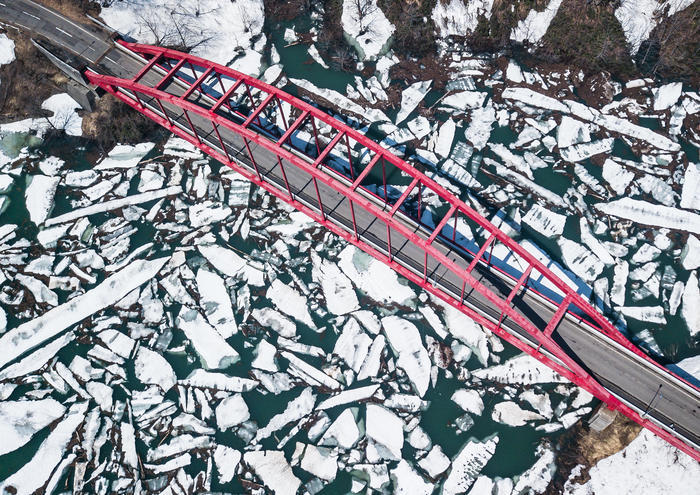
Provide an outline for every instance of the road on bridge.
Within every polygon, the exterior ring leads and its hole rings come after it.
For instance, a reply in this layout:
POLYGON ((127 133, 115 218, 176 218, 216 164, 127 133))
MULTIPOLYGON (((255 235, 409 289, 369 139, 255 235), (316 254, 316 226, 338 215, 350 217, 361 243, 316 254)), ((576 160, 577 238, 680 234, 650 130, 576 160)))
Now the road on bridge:
MULTIPOLYGON (((567 313, 551 336, 580 364, 605 387, 640 414, 653 420, 674 436, 683 438, 698 453, 700 442, 700 393, 694 388, 647 362, 604 335, 580 323, 567 313)), ((144 59, 110 42, 108 33, 95 27, 78 24, 28 0, 0 0, 0 19, 31 31, 85 59, 87 65, 99 73, 131 79, 146 65, 144 59)), ((305 173, 284 174, 278 164, 276 155, 265 148, 251 143, 251 151, 265 180, 286 191, 286 182, 296 198, 318 212, 317 196, 312 179, 305 173)), ((325 215, 346 230, 353 231, 352 213, 346 197, 320 182, 318 187, 325 215)), ((552 318, 555 308, 529 291, 524 291, 512 301, 518 311, 542 331, 552 318)), ((388 253, 385 225, 363 209, 355 208, 354 214, 360 236, 383 253, 388 253)), ((392 233, 392 256, 403 265, 422 276, 424 251, 400 234, 392 233)), ((221 138, 229 155, 253 172, 254 166, 248 157, 243 139, 231 130, 220 127, 221 138)), ((478 265, 473 273, 475 278, 505 299, 512 289, 513 282, 478 265)), ((216 149, 222 148, 209 120, 196 114, 190 114, 189 118, 203 142, 216 149)), ((465 304, 497 322, 501 312, 475 290, 466 294, 465 304)), ((433 244, 446 256, 465 269, 473 260, 468 254, 438 237, 433 244)), ((432 281, 459 300, 462 282, 451 272, 432 273, 432 281)), ((179 107, 162 102, 169 118, 184 131, 190 133, 190 125, 179 107)), ((506 319, 502 325, 512 334, 536 348, 537 344, 514 320, 506 319)), ((148 86, 155 86, 167 73, 155 65, 144 74, 140 82, 148 86)), ((402 223, 425 240, 431 233, 399 211, 395 215, 402 223)), ((183 95, 189 87, 173 77, 160 89, 177 96, 183 95)), ((196 91, 188 96, 188 100, 204 106, 212 106, 217 99, 196 91)), ((219 114, 241 124, 242 117, 227 110, 219 110, 219 114)), ((145 96, 142 102, 161 115, 160 104, 145 96)), ((291 165, 284 170, 296 170, 291 165)))

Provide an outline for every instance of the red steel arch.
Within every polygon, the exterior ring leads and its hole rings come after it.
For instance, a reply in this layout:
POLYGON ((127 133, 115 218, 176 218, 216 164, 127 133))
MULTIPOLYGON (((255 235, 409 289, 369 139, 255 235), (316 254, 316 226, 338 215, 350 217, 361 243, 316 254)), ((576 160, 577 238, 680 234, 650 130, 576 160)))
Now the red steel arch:
POLYGON ((650 419, 642 417, 603 386, 558 345, 552 335, 564 316, 573 317, 592 332, 599 332, 618 345, 666 373, 671 373, 652 360, 624 337, 611 322, 536 257, 468 205, 439 184, 361 133, 313 106, 277 88, 234 70, 199 57, 159 47, 121 42, 124 47, 142 58, 142 69, 128 79, 85 71, 89 80, 274 195, 308 215, 341 237, 378 259, 423 288, 464 313, 522 351, 532 356, 635 421, 700 461, 700 453, 650 419), (540 329, 514 307, 513 302, 522 292, 532 293, 553 307, 552 318, 540 329), (362 210, 386 225, 386 238, 381 246, 364 238, 355 217, 362 210), (324 203, 319 188, 338 194, 348 201, 353 225, 340 223, 324 203), (478 267, 496 271, 501 278, 509 280, 510 294, 504 297, 479 281, 472 272, 478 267), (288 181, 290 167, 312 180, 317 200, 301 200, 288 181), (425 257, 422 270, 398 260, 397 238, 420 249, 425 257), (438 222, 428 225, 420 219, 426 196, 447 211, 438 222), (386 168, 393 167, 408 183, 397 199, 389 197, 386 168), (492 255, 496 244, 522 265, 518 274, 492 262, 492 255), (499 316, 485 315, 472 308, 465 297, 472 290, 498 309, 499 316), (262 152, 276 160, 283 182, 273 182, 262 169, 259 156, 262 152), (466 223, 479 230, 484 239, 469 246, 459 245, 457 237, 466 238, 458 228, 466 223), (447 290, 438 283, 438 268, 461 281, 461 294, 447 290), (307 128, 314 130, 309 136, 312 153, 306 153, 293 145, 294 137, 307 128), (441 248, 443 244, 470 256, 472 261, 465 268, 441 248), (341 153, 346 153, 347 173, 328 164, 341 153), (503 326, 507 319, 515 323, 528 334, 516 336, 503 326), (383 180, 381 187, 365 184, 371 174, 377 175, 381 166, 383 180), (277 119, 279 132, 272 135, 267 129, 273 113, 277 119), (241 140, 239 149, 233 149, 226 137, 234 135, 241 140), (408 205, 418 202, 418 215, 410 215, 408 205), (333 135, 329 140, 317 131, 322 127, 333 135), (212 130, 201 128, 200 122, 207 122, 212 130), (545 285, 555 288, 555 292, 540 289, 545 285))

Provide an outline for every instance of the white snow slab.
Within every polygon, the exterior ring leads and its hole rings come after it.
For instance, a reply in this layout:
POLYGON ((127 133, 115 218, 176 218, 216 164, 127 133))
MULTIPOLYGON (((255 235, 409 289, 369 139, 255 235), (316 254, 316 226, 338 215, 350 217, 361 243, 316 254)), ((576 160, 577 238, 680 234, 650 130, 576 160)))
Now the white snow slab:
POLYGON ((684 179, 680 204, 681 207, 689 209, 700 210, 700 163, 689 163, 684 175, 684 179))
POLYGON ((312 251, 311 255, 312 265, 313 266, 312 277, 314 281, 320 284, 326 301, 326 309, 330 312, 336 315, 343 315, 359 309, 359 303, 351 282, 348 278, 340 269, 337 264, 321 258, 318 254, 312 251))
POLYGON ((555 455, 553 451, 548 449, 537 448, 542 451, 540 456, 531 468, 518 477, 517 482, 512 493, 520 493, 527 492, 539 494, 545 492, 556 470, 554 463, 555 455))
POLYGON ((256 387, 259 382, 247 378, 243 378, 235 376, 229 376, 225 374, 216 372, 209 372, 202 369, 196 369, 185 379, 179 380, 178 384, 195 387, 212 389, 233 392, 244 392, 249 391, 256 387))
POLYGON ((544 417, 534 412, 521 409, 515 402, 509 401, 504 401, 495 405, 492 414, 492 419, 497 422, 512 426, 523 426, 529 421, 542 420, 544 417))
POLYGON ((211 265, 225 275, 234 277, 243 271, 246 265, 246 261, 232 250, 216 245, 200 245, 198 248, 200 252, 207 260, 211 265))
POLYGON ((554 18, 562 1, 563 0, 551 0, 542 12, 531 9, 524 20, 519 21, 518 25, 511 31, 510 39, 521 43, 526 40, 534 44, 538 42, 545 34, 551 22, 554 18))
POLYGON ((0 34, 0 66, 8 64, 15 60, 15 45, 14 41, 10 39, 4 34, 0 34))
POLYGON ((444 158, 449 156, 456 130, 456 126, 455 121, 451 118, 450 118, 442 124, 439 128, 433 150, 436 154, 444 158))
POLYGON ((452 467, 443 485, 442 495, 454 495, 465 493, 473 483, 483 468, 493 455, 495 451, 498 441, 498 437, 496 436, 483 442, 474 441, 470 441, 466 443, 452 461, 452 467))
POLYGON ((657 0, 623 0, 620 5, 615 11, 615 15, 623 29, 627 41, 630 46, 631 55, 635 55, 639 49, 642 42, 648 38, 656 23, 654 16, 655 12, 659 5, 657 0))
POLYGON ((421 398, 426 392, 430 382, 430 374, 431 362, 427 351, 423 345, 419 331, 413 323, 397 316, 389 316, 382 319, 382 324, 389 343, 394 353, 397 357, 397 366, 405 371, 415 390, 421 398))
POLYGON ((318 410, 326 410, 340 405, 344 405, 368 399, 374 395, 379 388, 378 384, 343 391, 321 402, 317 407, 318 410))
POLYGON ((109 211, 158 199, 179 194, 182 190, 181 186, 171 186, 164 189, 152 191, 103 202, 82 208, 76 209, 62 215, 47 219, 44 225, 50 226, 71 221, 91 215, 109 211))
POLYGON ((563 116, 560 124, 557 128, 557 145, 560 149, 568 147, 573 145, 590 141, 590 133, 589 126, 578 120, 565 115, 563 116))
POLYGON ((293 473, 282 451, 249 451, 244 454, 243 459, 253 470, 263 483, 267 487, 276 495, 295 495, 301 484, 301 482, 293 473))
POLYGON ((536 231, 546 237, 551 238, 559 236, 563 233, 567 217, 563 215, 554 212, 537 204, 535 204, 525 215, 522 219, 523 222, 531 227, 536 231))
POLYGON ((224 431, 246 421, 250 418, 249 410, 247 405, 240 393, 228 397, 222 400, 216 408, 215 414, 217 426, 220 431, 224 431))
POLYGON ((409 305, 415 296, 412 289, 406 284, 400 283, 397 273, 384 264, 359 250, 352 245, 348 245, 339 255, 339 267, 353 282, 356 286, 370 298, 383 303, 395 303, 403 305, 409 305))
POLYGON ((458 110, 465 111, 468 109, 482 108, 488 94, 484 92, 466 90, 451 94, 448 96, 442 99, 441 104, 443 104, 458 110))
POLYGON ((369 441, 367 449, 368 460, 372 461, 381 459, 400 460, 404 439, 403 430, 404 424, 402 420, 392 412, 380 405, 369 403, 366 409, 366 434, 369 441))
POLYGON ((394 123, 397 125, 408 117, 415 109, 429 91, 432 83, 432 79, 427 81, 420 81, 412 84, 402 91, 402 95, 401 106, 394 123))
POLYGON ((665 110, 676 104, 681 95, 683 86, 681 82, 674 82, 653 89, 654 101, 653 107, 654 111, 660 111, 665 110))
POLYGON ((237 333, 238 329, 234 318, 231 298, 222 278, 215 273, 202 268, 197 271, 196 277, 197 285, 200 296, 200 305, 204 308, 207 319, 210 323, 224 339, 228 338, 237 333))
POLYGON ((491 18, 491 11, 494 1, 492 0, 451 0, 447 1, 437 1, 432 11, 431 16, 439 32, 441 37, 445 38, 449 36, 464 36, 475 30, 478 24, 480 16, 484 16, 487 20, 491 18))
POLYGON ((301 79, 289 78, 292 83, 319 97, 324 99, 343 110, 364 118, 371 122, 389 122, 388 117, 380 110, 370 108, 366 109, 336 91, 324 88, 320 88, 311 82, 301 79))
POLYGON ((0 492, 5 493, 30 494, 41 490, 47 483, 53 471, 63 458, 67 448, 74 436, 76 430, 84 421, 88 406, 87 402, 73 404, 64 418, 51 432, 38 448, 32 459, 27 462, 16 472, 0 483, 0 492), (15 492, 8 490, 11 486, 15 492))
POLYGON ((325 481, 331 481, 335 479, 338 470, 337 453, 333 453, 331 449, 321 447, 320 448, 310 444, 304 444, 297 442, 293 458, 301 457, 300 467, 306 471, 325 481))
POLYGON ((192 344, 196 352, 200 358, 205 369, 219 369, 226 368, 240 359, 239 355, 214 328, 206 321, 198 311, 184 307, 180 311, 177 319, 176 324, 185 334, 192 344))
POLYGON ((340 357, 358 374, 368 353, 372 340, 367 334, 362 331, 359 324, 356 319, 350 317, 345 324, 342 332, 336 341, 333 352, 340 357))
POLYGON ((258 429, 254 440, 258 442, 279 431, 287 425, 293 422, 297 422, 312 412, 316 401, 316 396, 313 392, 311 387, 306 387, 296 398, 288 403, 283 412, 273 416, 265 427, 258 429))
POLYGON ((472 143, 476 150, 482 150, 486 145, 490 137, 493 124, 496 120, 496 112, 490 101, 487 105, 481 108, 475 108, 471 113, 471 120, 465 132, 465 138, 472 143))
POLYGON ((28 442, 36 433, 64 415, 66 408, 55 400, 50 398, 39 400, 7 401, 0 401, 0 437, 2 441, 0 445, 0 456, 4 455, 15 450, 28 442))
POLYGON ((307 307, 307 299, 295 289, 289 285, 285 284, 278 279, 275 279, 267 290, 266 297, 272 301, 279 310, 311 328, 315 327, 312 319, 307 307))
POLYGON ((293 338, 296 334, 296 325, 285 316, 271 308, 254 308, 251 313, 252 317, 262 326, 273 330, 283 337, 288 338, 293 338))
POLYGON ((31 221, 38 225, 42 224, 47 218, 54 206, 54 197, 60 177, 50 177, 43 175, 35 175, 29 177, 29 183, 25 191, 26 205, 29 212, 31 221))
POLYGON ((107 157, 98 164, 95 168, 97 170, 103 170, 119 168, 131 168, 136 166, 153 148, 156 144, 147 142, 145 143, 139 143, 135 145, 117 145, 109 152, 107 157))
POLYGON ((393 33, 395 29, 378 6, 376 0, 344 0, 341 19, 344 32, 354 40, 362 59, 367 60, 374 60, 380 53, 393 33))
POLYGON ((352 409, 350 408, 344 410, 328 428, 324 433, 318 444, 331 447, 336 446, 345 449, 350 449, 356 444, 360 437, 360 431, 357 425, 355 415, 352 409))
POLYGON ((134 360, 135 374, 138 380, 145 384, 153 384, 157 385, 165 392, 169 391, 175 384, 177 380, 176 376, 172 368, 162 355, 145 347, 140 347, 134 360))
POLYGON ((700 334, 700 311, 697 309, 700 308, 700 285, 698 280, 697 271, 692 271, 686 284, 682 299, 681 315, 685 321, 691 335, 692 336, 700 334))
POLYGON ((623 493, 655 493, 659 494, 688 493, 691 486, 696 486, 700 475, 700 464, 649 431, 643 429, 638 437, 621 451, 598 462, 589 472, 590 480, 583 485, 567 482, 564 493, 568 495, 617 495, 623 493))
POLYGON ((165 257, 153 260, 138 260, 106 279, 96 287, 64 304, 49 310, 41 316, 9 331, 0 337, 0 346, 4 351, 0 357, 0 367, 3 367, 24 353, 57 335, 72 325, 97 312, 116 303, 134 289, 153 278, 170 258, 165 257))
MULTIPOLYGON (((391 470, 391 477, 394 489, 393 493, 397 495, 431 495, 434 491, 434 485, 428 482, 412 468, 410 464, 405 460, 401 459, 397 466, 391 470)), ((452 0, 458 2, 460 0, 452 0)), ((440 5, 439 1, 436 5, 440 5)))
POLYGON ((700 382, 700 355, 684 359, 674 364, 666 366, 676 373, 680 375, 679 370, 683 373, 689 375, 699 382, 700 382))
POLYGON ((430 477, 434 479, 439 475, 446 471, 449 468, 451 463, 449 458, 444 453, 439 445, 434 445, 426 456, 417 463, 430 477))
POLYGON ((450 399, 463 409, 464 411, 469 412, 478 416, 482 414, 484 409, 484 404, 482 399, 477 390, 471 389, 459 389, 453 393, 450 399))
POLYGON ((605 267, 604 263, 588 248, 580 244, 565 238, 559 238, 558 244, 562 252, 563 259, 569 269, 584 280, 591 283, 597 279, 605 267))
POLYGON ((645 201, 628 198, 623 198, 606 203, 598 203, 593 206, 603 213, 632 221, 642 225, 662 227, 691 232, 696 234, 700 234, 700 214, 694 213, 676 208, 650 203, 645 201))
POLYGON ((231 208, 222 203, 210 200, 205 200, 191 205, 188 209, 190 224, 195 228, 219 222, 229 217, 232 212, 231 208))
POLYGON ((324 386, 331 390, 339 390, 343 387, 339 382, 327 374, 315 368, 288 351, 284 351, 280 354, 290 362, 290 368, 298 370, 304 375, 308 377, 313 381, 317 382, 318 385, 324 386))
POLYGON ((489 355, 487 339, 487 335, 481 326, 459 310, 445 303, 437 298, 431 299, 443 308, 443 313, 447 329, 458 340, 469 347, 475 354, 483 365, 487 363, 489 355))
POLYGON ((643 322, 657 324, 665 324, 666 320, 662 306, 624 306, 617 308, 619 311, 626 316, 643 322))
POLYGON ((512 384, 531 385, 541 383, 568 383, 567 380, 557 373, 527 354, 523 354, 510 359, 502 364, 487 368, 474 371, 473 376, 480 379, 494 381, 506 384, 512 384))
POLYGON ((65 93, 52 96, 43 102, 41 108, 53 112, 53 115, 47 119, 50 125, 56 129, 63 130, 67 135, 74 136, 82 136, 82 118, 76 113, 76 109, 82 108, 75 100, 65 93))
POLYGON ((577 144, 560 150, 560 153, 563 159, 569 162, 579 162, 599 154, 609 154, 612 150, 614 143, 614 138, 606 138, 594 142, 577 144))
POLYGON ((240 451, 234 449, 223 445, 218 445, 215 450, 213 455, 215 464, 219 474, 219 483, 223 484, 230 482, 233 478, 242 457, 240 451))
POLYGON ((696 236, 690 235, 681 252, 680 260, 683 267, 687 270, 691 270, 700 267, 700 240, 696 236))

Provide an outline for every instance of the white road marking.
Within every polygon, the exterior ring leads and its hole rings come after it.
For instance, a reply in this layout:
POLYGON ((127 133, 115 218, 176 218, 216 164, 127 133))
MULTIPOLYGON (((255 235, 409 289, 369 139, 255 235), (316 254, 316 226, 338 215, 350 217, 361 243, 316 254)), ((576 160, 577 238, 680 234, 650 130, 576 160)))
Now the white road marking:
POLYGON ((74 36, 69 33, 65 31, 58 27, 56 27, 56 31, 57 30, 66 35, 72 38, 74 36))
POLYGON ((21 12, 28 16, 29 16, 37 20, 41 20, 41 18, 28 12, 24 11, 21 12))
POLYGON ((6 4, 2 3, 0 3, 0 6, 6 7, 6 4))
MULTIPOLYGON (((99 40, 93 33, 91 33, 84 28, 68 19, 62 17, 58 17, 63 21, 82 31, 86 34, 92 38, 99 40)), ((40 4, 38 4, 30 0, 25 0, 34 6, 43 10, 54 16, 57 16, 54 12, 40 4)))
POLYGON ((118 65, 118 63, 110 58, 106 56, 105 55, 105 59, 110 61, 111 62, 116 65, 118 65))

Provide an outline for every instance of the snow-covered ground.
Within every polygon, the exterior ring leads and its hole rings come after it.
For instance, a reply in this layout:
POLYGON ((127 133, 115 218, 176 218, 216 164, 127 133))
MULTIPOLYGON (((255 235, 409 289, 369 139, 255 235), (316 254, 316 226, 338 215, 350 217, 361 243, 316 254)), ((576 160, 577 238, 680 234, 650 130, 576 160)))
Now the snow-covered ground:
POLYGON ((590 480, 582 484, 569 480, 564 489, 565 495, 602 495, 628 493, 684 493, 696 485, 700 476, 700 467, 697 462, 685 455, 648 431, 643 431, 636 439, 620 452, 598 462, 589 472, 590 480))
POLYGON ((10 39, 4 34, 0 34, 0 66, 11 63, 15 60, 15 45, 14 41, 10 39))
POLYGON ((265 35, 261 36, 264 20, 264 8, 262 0, 199 0, 195 2, 182 2, 175 0, 130 0, 110 2, 101 12, 101 16, 109 26, 144 43, 190 47, 194 53, 253 75, 258 75, 263 69, 262 48, 265 44, 265 35))
POLYGON ((376 0, 344 0, 341 19, 344 31, 357 49, 362 59, 367 60, 375 60, 381 53, 395 29, 386 17, 378 5, 376 0))

